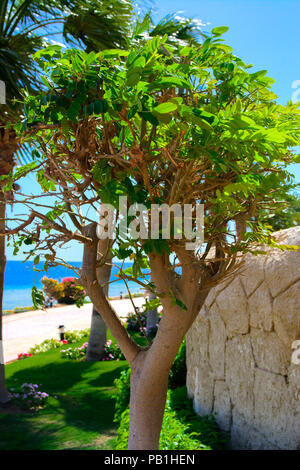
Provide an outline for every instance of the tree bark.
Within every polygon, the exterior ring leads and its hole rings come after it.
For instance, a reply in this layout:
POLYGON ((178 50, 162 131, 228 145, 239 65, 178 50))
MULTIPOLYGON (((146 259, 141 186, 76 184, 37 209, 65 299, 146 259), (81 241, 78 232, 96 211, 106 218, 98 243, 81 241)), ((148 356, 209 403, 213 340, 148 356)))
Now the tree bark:
MULTIPOLYGON (((9 395, 6 387, 5 374, 5 370, 3 354, 3 343, 2 345, 3 338, 2 329, 3 307, 4 278, 6 261, 5 250, 5 238, 3 235, 0 239, 0 403, 3 404, 9 402, 9 395)), ((0 189, 0 231, 4 233, 5 227, 5 209, 6 207, 5 198, 3 193, 0 189)))
MULTIPOLYGON (((150 334, 152 329, 156 327, 158 322, 158 315, 157 308, 153 309, 155 310, 151 310, 147 311, 146 324, 146 332, 148 336, 150 334)), ((153 300, 156 299, 156 294, 151 291, 149 291, 149 300, 153 300)))
MULTIPOLYGON (((88 361, 99 361, 103 357, 105 344, 107 339, 107 327, 101 315, 101 312, 97 311, 94 305, 92 314, 91 327, 88 345, 86 359, 88 361)), ((111 272, 111 264, 112 259, 109 254, 106 259, 108 264, 103 265, 97 269, 97 278, 100 285, 103 286, 103 291, 106 297, 108 297, 109 287, 108 281, 109 283, 111 272)), ((109 247, 109 239, 99 240, 98 245, 98 252, 103 256, 104 256, 109 247)))
POLYGON ((131 366, 131 385, 130 408, 130 423, 128 447, 129 450, 157 450, 159 445, 159 440, 165 405, 168 387, 168 380, 170 369, 185 335, 189 327, 190 321, 189 322, 190 312, 185 312, 187 317, 183 317, 183 312, 179 307, 164 307, 164 314, 161 320, 157 334, 153 343, 149 350, 139 352, 131 366))
POLYGON ((101 360, 104 354, 104 349, 107 338, 107 328, 105 323, 100 313, 96 310, 94 305, 93 305, 91 325, 87 351, 86 357, 86 361, 92 362, 96 362, 101 360))

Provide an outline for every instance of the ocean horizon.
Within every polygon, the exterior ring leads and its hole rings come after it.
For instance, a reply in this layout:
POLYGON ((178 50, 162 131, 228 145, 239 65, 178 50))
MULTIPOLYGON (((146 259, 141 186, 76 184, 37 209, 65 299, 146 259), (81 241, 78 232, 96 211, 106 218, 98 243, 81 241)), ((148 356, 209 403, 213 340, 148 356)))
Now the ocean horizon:
MULTIPOLYGON (((41 279, 45 276, 53 278, 61 281, 64 277, 75 276, 74 272, 70 269, 60 266, 49 268, 47 273, 44 271, 40 272, 34 271, 33 267, 42 269, 43 264, 34 266, 32 261, 28 261, 24 262, 20 261, 8 260, 6 265, 5 274, 3 305, 3 310, 11 310, 15 308, 28 307, 32 306, 31 290, 34 284, 38 289, 42 289, 41 279)), ((126 296, 127 292, 125 283, 121 280, 116 280, 115 275, 118 271, 117 267, 112 266, 111 280, 115 281, 109 285, 109 297, 115 297, 119 296, 121 292, 126 296)), ((143 292, 142 288, 131 280, 128 284, 131 292, 134 293, 143 292)), ((69 264, 75 267, 80 267, 82 262, 69 262, 69 264)), ((132 265, 131 263, 124 263, 124 267, 126 268, 132 265)))

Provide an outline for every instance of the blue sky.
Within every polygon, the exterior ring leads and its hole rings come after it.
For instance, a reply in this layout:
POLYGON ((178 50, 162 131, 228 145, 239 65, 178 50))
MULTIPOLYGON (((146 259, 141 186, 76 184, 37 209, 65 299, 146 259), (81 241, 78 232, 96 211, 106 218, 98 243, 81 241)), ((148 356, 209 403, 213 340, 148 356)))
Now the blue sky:
MULTIPOLYGON (((226 43, 232 46, 235 54, 240 57, 246 62, 254 65, 255 70, 268 69, 268 75, 275 79, 273 90, 278 96, 278 101, 283 104, 292 99, 292 95, 299 90, 298 99, 300 99, 300 30, 299 26, 300 0, 207 0, 203 1, 195 0, 160 0, 154 4, 153 15, 156 21, 168 14, 180 12, 180 16, 190 17, 201 19, 203 23, 210 23, 203 29, 208 31, 213 27, 225 25, 229 26, 229 30, 224 36, 226 43), (296 88, 292 88, 293 83, 296 88)), ((76 261, 81 259, 82 248, 74 243, 65 253, 65 259, 76 261)), ((31 193, 38 191, 38 187, 32 177, 29 177, 21 183, 23 190, 31 193)), ((296 181, 300 183, 300 164, 292 165, 291 172, 295 174, 296 181)), ((23 259, 22 255, 12 257, 12 251, 8 246, 7 253, 8 259, 23 259)))

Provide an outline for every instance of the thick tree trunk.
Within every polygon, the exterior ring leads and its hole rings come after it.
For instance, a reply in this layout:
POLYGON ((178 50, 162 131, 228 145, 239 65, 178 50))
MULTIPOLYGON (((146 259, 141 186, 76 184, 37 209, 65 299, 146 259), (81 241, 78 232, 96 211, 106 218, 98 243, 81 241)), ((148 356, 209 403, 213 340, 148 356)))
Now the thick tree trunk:
MULTIPOLYGON (((3 235, 0 239, 0 403, 7 403, 9 400, 9 396, 6 387, 5 374, 5 370, 3 354, 3 347, 2 342, 3 338, 2 333, 3 302, 4 282, 4 275, 6 262, 5 251, 5 238, 3 235)), ((3 192, 2 193, 0 189, 0 231, 4 233, 5 227, 5 200, 3 192)))
MULTIPOLYGON (((91 323, 91 327, 87 351, 86 360, 95 362, 100 360, 103 356, 104 352, 104 348, 107 338, 107 327, 101 315, 101 310, 99 313, 93 304, 92 320, 91 323)), ((111 258, 110 254, 107 258, 107 264, 104 265, 97 269, 97 278, 100 285, 103 286, 103 291, 106 297, 107 295, 108 297, 109 287, 108 281, 109 282, 111 274, 111 258)), ((109 240, 107 239, 105 240, 99 240, 98 246, 98 250, 100 254, 100 259, 105 253, 108 248, 109 240)))
POLYGON ((159 445, 159 441, 166 400, 168 385, 168 378, 169 372, 166 368, 162 371, 159 363, 155 365, 159 374, 158 380, 154 379, 153 374, 145 372, 144 365, 146 360, 147 352, 140 352, 131 370, 130 405, 130 423, 128 447, 129 450, 157 450, 159 445))
POLYGON ((131 373, 130 420, 129 438, 128 445, 128 450, 157 450, 158 446, 167 393, 169 372, 184 337, 191 324, 189 311, 184 318, 181 308, 168 306, 164 306, 164 314, 160 323, 158 331, 154 341, 149 350, 139 352, 132 364, 131 373))

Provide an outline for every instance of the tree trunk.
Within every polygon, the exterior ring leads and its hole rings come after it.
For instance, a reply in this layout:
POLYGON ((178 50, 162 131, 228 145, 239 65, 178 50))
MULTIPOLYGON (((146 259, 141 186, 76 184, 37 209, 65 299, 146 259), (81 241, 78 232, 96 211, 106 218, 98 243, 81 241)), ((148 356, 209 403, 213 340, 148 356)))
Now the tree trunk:
MULTIPOLYGON (((151 310, 147 311, 147 315, 146 332, 148 336, 150 334, 152 329, 156 328, 156 327, 158 323, 158 315, 157 308, 153 309, 155 310, 151 310)), ((149 292, 149 300, 153 300, 157 298, 156 297, 155 293, 151 292, 149 292)))
MULTIPOLYGON (((104 348, 107 338, 107 327, 101 315, 101 311, 99 313, 93 304, 93 309, 90 334, 87 351, 86 360, 95 362, 101 360, 103 356, 104 352, 104 348)), ((104 286, 103 291, 106 296, 108 296, 109 288, 109 282, 111 274, 111 256, 107 256, 107 263, 110 263, 104 265, 97 269, 97 277, 99 284, 104 286)), ((109 240, 108 239, 104 240, 99 240, 98 246, 98 250, 101 254, 105 253, 108 247, 109 240)))
POLYGON ((159 441, 166 400, 168 385, 169 370, 165 369, 161 371, 161 364, 156 364, 156 372, 159 372, 158 380, 154 380, 153 374, 145 372, 144 365, 146 360, 147 352, 140 352, 131 370, 130 397, 130 426, 129 433, 128 450, 157 450, 159 445, 159 441))
POLYGON ((95 308, 93 304, 93 307, 91 325, 87 351, 86 357, 86 361, 93 362, 100 361, 104 354, 104 347, 107 340, 107 328, 105 323, 99 312, 95 308))
POLYGON ((130 450, 157 450, 158 446, 168 387, 168 382, 169 372, 184 337, 191 324, 189 311, 184 318, 181 308, 168 306, 164 306, 164 314, 160 323, 158 331, 152 346, 146 351, 140 351, 132 364, 131 371, 130 421, 128 448, 130 450))
MULTIPOLYGON (((3 338, 2 333, 3 302, 4 282, 4 275, 6 262, 5 251, 5 237, 0 235, 0 403, 7 403, 9 400, 9 395, 6 388, 5 374, 5 370, 3 354, 3 346, 2 342, 3 338)), ((6 206, 3 192, 0 189, 0 230, 2 233, 5 229, 5 210, 6 206)))

